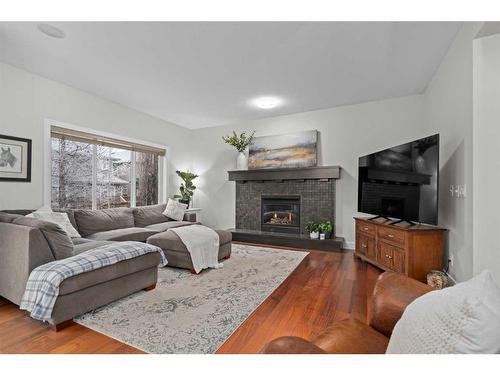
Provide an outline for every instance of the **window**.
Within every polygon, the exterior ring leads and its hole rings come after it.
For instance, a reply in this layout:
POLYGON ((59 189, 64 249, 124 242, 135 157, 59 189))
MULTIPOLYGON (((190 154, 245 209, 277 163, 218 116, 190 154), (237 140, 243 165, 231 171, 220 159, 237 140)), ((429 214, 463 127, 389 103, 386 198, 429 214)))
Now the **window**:
POLYGON ((122 141, 58 127, 51 127, 51 204, 53 208, 90 208, 99 209, 119 207, 127 207, 157 204, 159 195, 159 168, 160 158, 165 155, 165 151, 161 149, 122 141))

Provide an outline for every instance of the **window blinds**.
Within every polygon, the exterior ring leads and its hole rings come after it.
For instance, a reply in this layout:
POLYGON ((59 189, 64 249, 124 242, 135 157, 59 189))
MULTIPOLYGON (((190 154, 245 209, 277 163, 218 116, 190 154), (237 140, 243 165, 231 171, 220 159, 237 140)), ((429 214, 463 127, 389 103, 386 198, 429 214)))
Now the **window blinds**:
POLYGON ((55 138, 71 140, 71 141, 94 144, 127 150, 138 152, 149 153, 155 154, 159 156, 165 156, 165 149, 159 148, 138 143, 131 142, 93 134, 60 127, 52 126, 51 129, 51 137, 55 138))

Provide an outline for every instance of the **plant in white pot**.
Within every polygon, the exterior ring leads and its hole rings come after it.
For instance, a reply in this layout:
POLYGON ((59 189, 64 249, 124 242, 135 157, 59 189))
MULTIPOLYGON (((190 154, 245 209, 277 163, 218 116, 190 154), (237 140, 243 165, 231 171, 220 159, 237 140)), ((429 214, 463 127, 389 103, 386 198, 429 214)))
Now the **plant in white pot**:
POLYGON ((319 235, 318 224, 317 224, 313 222, 308 222, 305 227, 306 231, 310 234, 310 238, 313 239, 318 239, 319 237, 319 235))
POLYGON ((234 130, 232 135, 223 136, 222 138, 224 142, 236 148, 238 152, 237 163, 237 170, 244 170, 248 169, 248 161, 247 156, 245 151, 252 143, 253 138, 255 132, 253 132, 248 136, 245 131, 238 135, 234 130))

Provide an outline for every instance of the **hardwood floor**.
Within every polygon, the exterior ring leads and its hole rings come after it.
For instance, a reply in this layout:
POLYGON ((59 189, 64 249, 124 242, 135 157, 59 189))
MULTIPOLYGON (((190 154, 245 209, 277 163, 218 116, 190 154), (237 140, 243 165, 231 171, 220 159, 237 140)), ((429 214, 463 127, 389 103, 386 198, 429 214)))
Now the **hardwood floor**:
MULTIPOLYGON (((274 338, 284 335, 295 335, 310 339, 332 322, 352 316, 365 321, 370 307, 370 296, 376 279, 380 273, 378 269, 354 259, 352 252, 334 252, 310 251, 310 253, 297 268, 273 294, 265 300, 219 349, 217 353, 257 353, 263 345, 274 338)), ((9 302, 0 298, 0 353, 142 353, 139 350, 77 324, 55 333, 47 326, 30 318, 16 306, 9 302)))

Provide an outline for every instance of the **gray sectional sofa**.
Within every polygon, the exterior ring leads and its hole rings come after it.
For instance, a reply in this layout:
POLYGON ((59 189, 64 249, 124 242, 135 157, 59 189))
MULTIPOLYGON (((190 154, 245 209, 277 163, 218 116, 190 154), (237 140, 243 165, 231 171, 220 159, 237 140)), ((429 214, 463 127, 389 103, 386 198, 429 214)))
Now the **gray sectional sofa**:
MULTIPOLYGON (((75 255, 113 241, 146 241, 148 237, 177 226, 190 225, 195 222, 195 215, 187 214, 182 221, 173 221, 162 215, 166 205, 155 205, 130 209, 82 210, 67 210, 70 221, 83 237, 71 239, 55 224, 33 218, 25 217, 32 210, 13 210, 0 212, 0 295, 19 305, 21 301, 29 275, 33 269, 45 263, 75 255)), ((157 283, 157 267, 160 262, 160 254, 152 253, 66 279, 60 286, 59 296, 54 307, 50 323, 57 329, 62 327, 76 316, 143 289, 149 289, 157 283)))

